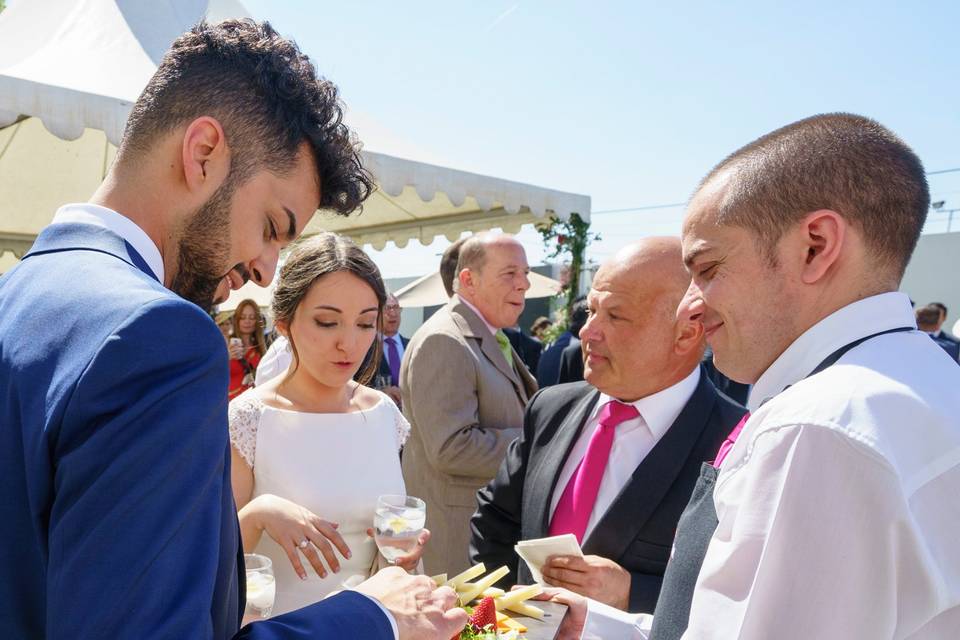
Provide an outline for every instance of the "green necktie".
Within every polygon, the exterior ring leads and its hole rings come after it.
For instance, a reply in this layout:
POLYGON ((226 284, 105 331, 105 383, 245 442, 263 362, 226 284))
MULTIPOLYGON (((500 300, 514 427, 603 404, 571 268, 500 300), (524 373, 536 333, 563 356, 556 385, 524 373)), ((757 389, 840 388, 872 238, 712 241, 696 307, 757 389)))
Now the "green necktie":
POLYGON ((495 334, 499 347, 509 365, 512 367, 513 365, 512 349, 508 338, 502 330, 498 330, 495 334))

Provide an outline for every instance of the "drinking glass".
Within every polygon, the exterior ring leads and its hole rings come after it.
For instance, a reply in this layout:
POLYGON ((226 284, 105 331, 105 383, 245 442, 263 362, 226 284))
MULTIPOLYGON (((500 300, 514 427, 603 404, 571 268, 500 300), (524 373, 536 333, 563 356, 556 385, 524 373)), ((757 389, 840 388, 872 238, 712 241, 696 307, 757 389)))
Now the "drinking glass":
POLYGON ((425 525, 426 506, 424 501, 416 497, 401 495, 383 495, 378 498, 374 521, 375 540, 380 552, 390 564, 395 564, 397 559, 409 553, 416 547, 418 539, 425 525))
POLYGON ((266 618, 270 616, 275 602, 276 588, 274 575, 271 560, 263 555, 255 554, 244 554, 246 573, 246 607, 244 615, 245 620, 253 620, 266 618))

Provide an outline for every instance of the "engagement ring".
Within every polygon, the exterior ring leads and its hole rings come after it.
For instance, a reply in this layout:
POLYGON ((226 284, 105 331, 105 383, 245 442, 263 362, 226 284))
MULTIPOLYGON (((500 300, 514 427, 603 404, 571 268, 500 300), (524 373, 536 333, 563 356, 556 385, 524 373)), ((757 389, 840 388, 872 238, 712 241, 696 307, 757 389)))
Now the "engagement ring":
POLYGON ((307 539, 303 539, 298 545, 300 549, 306 549, 309 544, 309 542, 307 539))

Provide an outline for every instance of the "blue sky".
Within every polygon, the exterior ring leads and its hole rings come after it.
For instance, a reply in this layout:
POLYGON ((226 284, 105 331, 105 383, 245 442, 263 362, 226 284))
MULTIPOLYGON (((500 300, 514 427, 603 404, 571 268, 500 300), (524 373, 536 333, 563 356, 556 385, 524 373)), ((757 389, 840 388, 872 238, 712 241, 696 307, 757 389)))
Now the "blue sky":
MULTIPOLYGON (((664 2, 329 2, 243 0, 255 18, 271 20, 283 34, 294 37, 326 76, 338 83, 345 101, 400 137, 459 168, 592 196, 594 212, 685 201, 700 177, 729 152, 772 129, 820 111, 852 111, 876 118, 911 144, 930 171, 960 167, 960 3, 956 2, 664 2)), ((600 261, 628 240, 648 234, 678 233, 683 208, 594 215, 594 228, 604 236, 588 253, 600 261)), ((447 242, 441 238, 426 248, 413 241, 407 248, 372 252, 386 276, 415 275, 433 268, 447 242)), ((960 172, 930 177, 932 198, 960 208, 960 172)), ((533 263, 542 257, 539 236, 529 231, 521 234, 533 263)))

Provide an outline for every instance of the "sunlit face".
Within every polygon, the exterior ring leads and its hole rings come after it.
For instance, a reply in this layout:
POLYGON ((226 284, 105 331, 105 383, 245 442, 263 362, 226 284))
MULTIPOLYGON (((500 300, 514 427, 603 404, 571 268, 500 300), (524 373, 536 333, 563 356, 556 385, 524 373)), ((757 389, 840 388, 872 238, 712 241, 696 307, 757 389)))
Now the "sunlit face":
MULTIPOLYGON (((684 221, 682 239, 684 261, 693 279, 678 311, 679 316, 699 319, 703 324, 707 341, 713 351, 715 365, 722 373, 739 382, 754 383, 790 343, 797 332, 793 327, 797 307, 796 284, 780 266, 775 266, 758 248, 756 234, 746 229, 717 223, 717 209, 726 185, 721 176, 707 184, 691 201, 684 221)), ((778 264, 783 264, 781 245, 777 246, 778 264)))
POLYGON ((472 302, 490 324, 499 329, 515 326, 524 308, 525 300, 525 293, 530 287, 528 276, 530 271, 523 246, 513 241, 499 241, 488 245, 485 250, 486 259, 481 269, 470 271, 468 287, 463 287, 472 302))
POLYGON ((674 308, 678 293, 674 291, 672 295, 654 278, 647 277, 633 269, 617 266, 611 267, 605 265, 597 273, 588 296, 590 315, 579 335, 584 356, 584 377, 589 383, 608 395, 624 400, 636 400, 643 396, 650 381, 644 379, 645 372, 659 372, 668 370, 675 338, 674 308))
POLYGON ((249 336, 253 334, 256 329, 259 318, 258 310, 251 305, 247 304, 238 309, 237 316, 237 324, 239 332, 241 336, 249 336))
POLYGON ((348 383, 359 369, 377 334, 378 300, 372 287, 360 278, 346 271, 339 271, 322 277, 312 285, 298 306, 289 327, 281 327, 292 339, 295 345, 298 359, 297 375, 307 374, 317 383, 330 387, 340 387, 348 383))
POLYGON ((316 167, 311 149, 305 142, 299 150, 293 168, 283 177, 262 168, 230 194, 222 194, 215 208, 220 211, 216 215, 208 211, 206 217, 211 219, 199 229, 188 230, 185 240, 197 239, 188 265, 200 263, 204 266, 196 275, 200 298, 218 302, 225 300, 230 290, 239 288, 249 278, 261 286, 267 286, 273 279, 280 252, 301 233, 318 206, 320 194, 317 184, 316 167), (224 242, 224 225, 228 230, 229 243, 224 242))
POLYGON ((401 319, 401 308, 397 299, 394 295, 389 294, 384 308, 383 323, 383 335, 387 337, 394 336, 399 330, 401 319))

